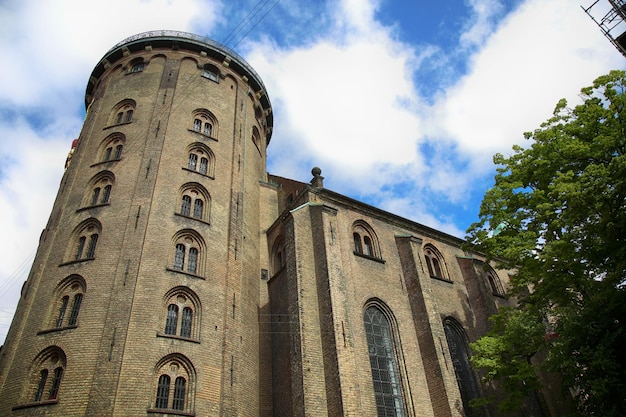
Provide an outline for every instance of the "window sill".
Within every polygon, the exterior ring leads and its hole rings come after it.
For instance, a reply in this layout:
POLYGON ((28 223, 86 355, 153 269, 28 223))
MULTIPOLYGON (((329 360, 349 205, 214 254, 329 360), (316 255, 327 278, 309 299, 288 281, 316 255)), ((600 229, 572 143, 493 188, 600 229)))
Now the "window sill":
POLYGON ((103 130, 107 130, 113 128, 119 127, 120 126, 127 125, 132 123, 132 121, 128 121, 130 122, 123 122, 116 124, 104 127, 103 130))
POLYGON ((193 129, 188 129, 188 131, 192 132, 206 139, 212 140, 213 141, 218 142, 218 139, 209 135, 203 133, 199 131, 197 131, 193 129))
POLYGON ((110 202, 105 202, 107 203, 104 203, 93 205, 88 206, 80 208, 76 210, 77 213, 80 212, 91 209, 96 208, 107 206, 111 205, 110 204, 110 202))
POLYGON ((204 174, 198 171, 190 169, 186 167, 182 167, 183 170, 208 178, 212 180, 216 179, 215 178, 214 176, 206 174, 204 174))
POLYGON ((121 158, 114 158, 107 160, 94 163, 95 164, 90 165, 90 167, 94 167, 105 164, 115 162, 117 162, 121 160, 121 158))
POLYGON ((67 330, 74 329, 78 327, 77 325, 69 325, 67 326, 59 327, 43 330, 37 332, 37 335, 41 335, 51 333, 57 332, 61 332, 67 330))
POLYGON ((165 409, 148 409, 147 412, 150 415, 168 415, 187 416, 191 417, 195 416, 195 413, 188 412, 175 410, 165 409))
POLYGON ((206 221, 199 218, 194 217, 185 215, 178 213, 174 213, 175 215, 183 218, 193 220, 198 222, 203 223, 207 225, 210 225, 210 223, 206 221))
POLYGON ((13 407, 12 406, 12 411, 17 410, 35 407, 43 406, 54 405, 58 403, 58 399, 53 399, 55 400, 48 400, 30 403, 24 404, 20 404, 13 407))
POLYGON ((380 258, 379 258, 361 253, 356 251, 355 251, 352 253, 356 256, 374 261, 385 265, 386 261, 380 258))
POLYGON ((158 337, 171 339, 180 340, 185 342, 189 342, 197 344, 200 344, 200 341, 196 339, 188 338, 176 335, 171 335, 160 332, 157 332, 156 335, 158 337))
POLYGON ((95 259, 95 257, 89 257, 91 258, 86 258, 75 260, 64 262, 58 265, 61 266, 59 267, 69 265, 82 263, 90 261, 95 259))
POLYGON ((453 281, 446 278, 433 275, 430 275, 430 278, 435 280, 451 284, 453 284, 453 281))
POLYGON ((206 280, 207 279, 203 276, 192 273, 186 271, 173 268, 169 267, 166 267, 166 270, 172 272, 179 274, 185 275, 194 278, 204 280, 206 280))

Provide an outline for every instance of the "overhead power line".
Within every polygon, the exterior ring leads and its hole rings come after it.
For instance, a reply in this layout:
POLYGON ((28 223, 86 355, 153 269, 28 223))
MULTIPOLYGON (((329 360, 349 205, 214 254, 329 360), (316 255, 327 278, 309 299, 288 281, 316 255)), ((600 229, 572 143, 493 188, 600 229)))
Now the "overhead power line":
POLYGON ((225 45, 234 48, 259 24, 280 1, 281 0, 259 0, 253 8, 235 28, 226 36, 222 42, 225 45), (263 14, 259 16, 263 11, 263 14))

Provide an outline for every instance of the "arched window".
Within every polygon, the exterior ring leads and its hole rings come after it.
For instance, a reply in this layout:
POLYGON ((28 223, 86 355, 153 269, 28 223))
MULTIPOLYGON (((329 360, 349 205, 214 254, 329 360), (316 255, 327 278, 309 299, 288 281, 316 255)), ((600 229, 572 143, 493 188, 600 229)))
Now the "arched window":
POLYGON ((251 137, 252 141, 259 152, 260 154, 262 151, 262 149, 261 136, 257 127, 253 125, 252 129, 252 133, 251 137))
POLYGON ((198 133, 211 138, 217 138, 217 118, 209 110, 205 109, 197 109, 193 112, 192 119, 192 126, 191 130, 198 133))
POLYGON ((272 247, 272 257, 271 255, 272 263, 272 274, 276 274, 280 271, 285 267, 285 244, 283 236, 279 236, 275 241, 272 247))
POLYGON ((26 395, 25 402, 56 402, 59 396, 62 379, 66 365, 66 357, 64 352, 57 346, 51 346, 39 353, 32 365, 29 386, 35 388, 26 395))
POLYGON ((143 59, 139 58, 132 61, 129 66, 129 73, 134 73, 141 72, 145 69, 145 65, 146 65, 143 59))
POLYGON ((102 171, 94 176, 89 183, 90 194, 85 196, 85 206, 92 206, 108 204, 111 196, 112 186, 115 180, 115 177, 113 173, 109 171, 102 171))
POLYGON ((470 401, 480 397, 480 392, 470 364, 470 358, 469 349, 466 336, 460 324, 455 320, 451 318, 447 318, 444 322, 444 328, 457 383, 461 396, 465 415, 469 417, 478 417, 483 415, 481 408, 475 408, 470 406, 470 401))
POLYGON ((435 278, 446 280, 449 280, 443 259, 441 253, 432 245, 429 244, 424 246, 424 254, 428 271, 430 277, 435 278))
POLYGON ((202 69, 202 74, 201 72, 202 77, 209 79, 215 82, 219 82, 219 71, 217 67, 213 65, 209 64, 205 64, 202 69))
POLYGON ((117 161, 121 159, 124 145, 125 141, 125 136, 118 132, 116 132, 108 136, 102 143, 100 147, 99 156, 97 162, 102 162, 117 161))
POLYGON ((185 167, 186 170, 193 171, 210 177, 214 177, 215 169, 215 156, 208 146, 204 144, 195 142, 188 149, 188 154, 187 163, 185 167))
POLYGON ((489 287, 493 295, 501 297, 505 297, 505 292, 502 285, 501 281, 497 274, 492 268, 488 268, 486 275, 489 287))
POLYGON ((99 221, 93 218, 91 218, 84 221, 74 230, 72 240, 75 243, 67 249, 66 259, 69 261, 80 261, 93 259, 95 256, 98 239, 101 232, 101 225, 99 221))
POLYGON ((125 99, 120 102, 114 107, 110 117, 110 125, 118 125, 122 124, 131 123, 133 118, 135 107, 136 109, 136 102, 131 99, 125 99))
POLYGON ((183 195, 182 200, 180 214, 184 216, 189 216, 190 214, 191 204, 192 198, 188 195, 183 195))
POLYGON ((398 370, 393 333, 389 318, 378 305, 372 304, 366 308, 364 315, 364 321, 368 347, 377 412, 378 417, 393 417, 406 415, 403 403, 401 376, 398 370))
POLYGON ((181 192, 180 209, 179 214, 186 217, 189 217, 200 220, 205 222, 209 222, 210 206, 210 196, 205 187, 198 183, 187 183, 181 187, 180 194, 181 192))
POLYGON ((187 287, 176 287, 171 290, 165 295, 164 302, 166 308, 165 323, 163 335, 176 336, 188 339, 198 339, 198 334, 200 314, 200 301, 196 294, 187 287))
POLYGON ((193 393, 195 386, 195 370, 188 359, 182 355, 178 354, 171 354, 160 361, 157 365, 155 379, 156 384, 155 403, 154 411, 165 410, 171 410, 183 412, 189 412, 194 409, 194 397, 193 393))
POLYGON ((202 255, 204 253, 205 247, 204 239, 195 231, 190 229, 186 229, 177 233, 174 238, 174 247, 172 265, 172 269, 190 274, 203 276, 204 266, 202 255))
POLYGON ((364 255, 371 258, 381 259, 380 248, 375 234, 372 228, 365 221, 359 220, 354 223, 352 229, 353 233, 354 253, 358 255, 364 255))
POLYGON ((79 275, 71 275, 60 282, 55 291, 55 303, 51 306, 52 310, 49 315, 48 326, 55 328, 59 328, 72 327, 77 325, 80 311, 86 287, 85 280, 79 275))

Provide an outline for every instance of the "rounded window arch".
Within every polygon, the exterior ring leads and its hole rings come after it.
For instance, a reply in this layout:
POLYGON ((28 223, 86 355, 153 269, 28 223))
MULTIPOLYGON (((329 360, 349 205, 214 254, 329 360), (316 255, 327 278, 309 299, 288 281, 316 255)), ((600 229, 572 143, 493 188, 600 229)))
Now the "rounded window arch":
POLYGON ((217 83, 219 83, 219 78, 220 72, 218 68, 214 65, 210 64, 205 64, 202 68, 202 74, 201 72, 202 77, 206 78, 217 83))
POLYGON ((215 174, 215 156, 211 149, 206 145, 199 142, 195 142, 188 147, 187 152, 187 159, 185 169, 205 175, 213 178, 215 174))
POLYGON ((134 73, 143 72, 147 63, 143 58, 136 58, 131 61, 128 66, 128 73, 134 73))
POLYGON ((134 113, 136 106, 136 102, 131 99, 124 99, 114 106, 111 113, 109 120, 109 125, 118 125, 122 124, 131 123, 133 119, 134 113))
POLYGON ((182 216, 194 218, 208 223, 210 219, 210 213, 211 199, 209 194, 205 187, 198 183, 187 183, 181 187, 179 203, 177 212, 182 216))
POLYGON ((116 161, 121 159, 124 145, 126 141, 125 135, 119 132, 115 132, 105 138, 101 144, 98 154, 98 162, 116 161))
POLYGON ((190 289, 186 287, 180 286, 172 289, 165 294, 164 301, 164 311, 165 319, 162 334, 172 336, 195 340, 199 340, 199 334, 201 314, 201 308, 199 297, 190 289))
POLYGON ((23 401, 26 403, 36 402, 49 403, 54 403, 58 401, 61 388, 62 379, 66 368, 67 362, 66 356, 63 350, 57 346, 50 346, 40 352, 34 360, 29 373, 27 385, 25 389, 23 401))
POLYGON ((97 243, 102 230, 101 222, 94 218, 89 218, 80 223, 73 231, 70 238, 70 243, 67 248, 65 258, 67 262, 90 260, 95 258, 97 243))
POLYGON ((206 249, 206 245, 203 238, 195 231, 191 229, 184 229, 175 234, 173 241, 173 255, 171 263, 171 269, 199 276, 204 276, 204 257, 206 249))
POLYGON ((251 136, 252 141, 259 152, 260 153, 262 153, 262 149, 261 136, 259 131, 257 127, 253 125, 252 130, 252 138, 251 136))
POLYGON ((446 265, 444 261, 443 257, 439 251, 435 246, 431 244, 425 245, 423 250, 429 275, 433 278, 441 279, 450 281, 446 265))
POLYGON ((486 279, 490 289, 493 295, 500 297, 505 297, 505 292, 502 283, 498 275, 494 269, 487 265, 486 274, 486 279))
POLYGON ((390 309, 381 301, 377 299, 372 299, 365 305, 364 318, 365 334, 366 334, 375 400, 378 416, 406 416, 404 401, 403 377, 400 371, 399 364, 403 362, 400 357, 400 342, 397 333, 397 325, 390 309))
POLYGON ((447 317, 444 321, 444 329, 457 383, 461 395, 465 416, 474 417, 482 416, 483 414, 480 408, 475 408, 470 406, 470 401, 480 397, 480 390, 470 363, 470 353, 467 336, 463 328, 459 322, 451 317, 447 317))
POLYGON ((196 377, 196 372, 194 367, 190 360, 184 355, 178 353, 174 353, 166 356, 159 361, 155 367, 154 382, 154 410, 171 410, 183 412, 190 412, 194 409, 196 377))
POLYGON ((48 315, 48 327, 53 328, 60 329, 76 327, 78 324, 79 314, 83 303, 84 295, 86 292, 86 283, 83 277, 77 274, 73 274, 63 279, 56 288, 50 313, 48 315))
POLYGON ((286 263, 285 252, 285 242, 284 237, 280 236, 276 238, 272 247, 271 257, 272 267, 272 274, 274 275, 281 271, 285 267, 286 263))
POLYGON ((206 109, 195 109, 192 114, 192 121, 191 130, 198 133, 211 138, 218 138, 218 123, 217 119, 213 114, 213 113, 206 109))
POLYGON ((362 220, 358 220, 353 223, 352 229, 354 248, 354 254, 363 255, 374 258, 382 259, 379 243, 378 239, 372 227, 366 222, 362 220))
POLYGON ((107 204, 109 203, 114 182, 115 182, 115 175, 110 171, 102 171, 97 174, 91 179, 87 188, 87 192, 84 197, 83 206, 88 207, 107 204))

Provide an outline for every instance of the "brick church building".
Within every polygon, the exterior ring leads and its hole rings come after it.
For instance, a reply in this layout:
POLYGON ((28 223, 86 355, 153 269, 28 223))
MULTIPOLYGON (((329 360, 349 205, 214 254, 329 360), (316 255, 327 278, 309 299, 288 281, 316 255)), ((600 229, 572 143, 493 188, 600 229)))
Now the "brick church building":
MULTIPOLYGON (((310 183, 283 178, 266 173, 266 155, 274 121, 270 98, 259 75, 235 52, 207 38, 180 32, 160 31, 139 34, 114 45, 95 66, 85 90, 86 119, 67 162, 67 167, 5 343, 0 352, 0 416, 114 417, 143 416, 396 416, 415 417, 498 416, 494 407, 469 408, 470 399, 494 394, 469 366, 469 344, 487 331, 488 317, 509 302, 504 296, 510 272, 491 268, 480 254, 463 251, 462 240, 325 189, 320 168, 313 168, 310 183)), ((547 390, 528 405, 525 416, 560 415, 558 398, 547 390)))

